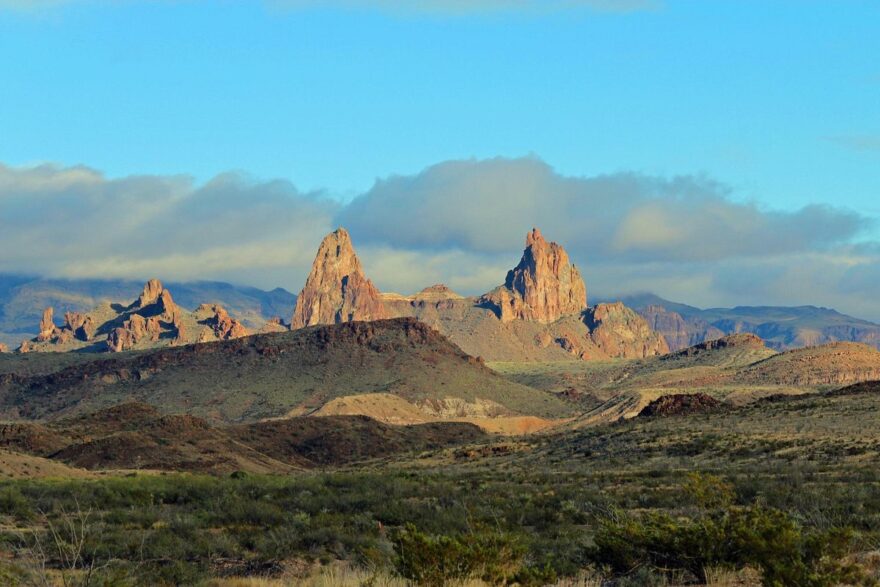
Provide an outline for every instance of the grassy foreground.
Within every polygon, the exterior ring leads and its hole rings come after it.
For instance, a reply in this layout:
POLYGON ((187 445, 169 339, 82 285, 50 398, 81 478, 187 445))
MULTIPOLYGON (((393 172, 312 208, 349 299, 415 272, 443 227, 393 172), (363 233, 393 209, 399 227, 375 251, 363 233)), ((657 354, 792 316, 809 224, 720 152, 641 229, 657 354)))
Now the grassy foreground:
POLYGON ((858 393, 817 395, 763 402, 744 408, 694 416, 645 419, 558 434, 489 442, 333 470, 288 475, 232 475, 148 474, 69 480, 12 480, 0 482, 0 584, 34 584, 103 585, 491 584, 496 585, 591 584, 610 579, 617 585, 728 584, 802 585, 875 584, 880 576, 880 432, 876 425, 880 395, 869 390, 858 393))

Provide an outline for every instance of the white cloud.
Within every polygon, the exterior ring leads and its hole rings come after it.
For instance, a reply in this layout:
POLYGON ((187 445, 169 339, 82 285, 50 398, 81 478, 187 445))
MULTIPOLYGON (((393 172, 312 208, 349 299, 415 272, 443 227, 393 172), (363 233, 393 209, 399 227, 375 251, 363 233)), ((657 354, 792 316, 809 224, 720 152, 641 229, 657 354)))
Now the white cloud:
POLYGON ((501 159, 442 162, 412 176, 396 176, 379 181, 371 190, 344 206, 317 193, 302 193, 287 181, 256 181, 240 174, 223 174, 202 185, 185 176, 137 176, 113 179, 87 167, 0 168, 0 272, 28 272, 50 276, 158 278, 169 280, 217 279, 268 288, 282 286, 297 292, 302 285, 322 236, 340 224, 349 228, 368 274, 381 290, 411 293, 439 281, 464 294, 479 294, 502 282, 507 270, 518 262, 528 229, 539 226, 547 238, 563 244, 584 275, 591 298, 644 291, 702 306, 749 304, 787 305, 806 304, 824 305, 867 318, 880 320, 880 243, 863 239, 871 220, 849 211, 814 205, 791 211, 768 210, 754 204, 734 201, 725 187, 702 177, 659 178, 630 173, 583 178, 562 176, 538 158, 501 159))
POLYGON ((301 194, 291 183, 280 181, 259 183, 237 174, 224 174, 201 186, 186 177, 138 176, 111 180, 85 167, 63 168, 50 166, 16 169, 0 165, 0 248, 6 252, 0 259, 0 272, 36 272, 53 276, 159 278, 181 280, 211 278, 244 281, 267 287, 281 285, 292 287, 300 284, 322 235, 331 229, 336 204, 316 194, 301 194))
POLYGON ((591 263, 596 258, 612 258, 618 262, 657 261, 703 261, 737 257, 761 257, 821 249, 854 238, 868 223, 854 212, 813 205, 793 212, 767 211, 754 204, 732 201, 725 187, 701 177, 660 178, 633 174, 618 174, 586 178, 562 176, 537 158, 453 161, 431 166, 417 175, 384 179, 340 212, 339 221, 363 241, 387 243, 398 248, 430 250, 458 249, 481 253, 500 253, 520 249, 526 232, 535 225, 564 245, 579 258, 591 263))

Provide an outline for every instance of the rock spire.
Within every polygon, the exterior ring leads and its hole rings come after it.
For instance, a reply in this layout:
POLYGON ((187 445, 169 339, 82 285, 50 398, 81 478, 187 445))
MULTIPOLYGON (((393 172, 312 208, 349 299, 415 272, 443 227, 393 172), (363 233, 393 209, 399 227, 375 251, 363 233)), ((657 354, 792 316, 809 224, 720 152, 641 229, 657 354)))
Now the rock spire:
POLYGON ((387 318, 387 312, 381 300, 379 291, 365 275, 348 233, 344 228, 340 228, 325 237, 320 245, 310 273, 304 287, 299 295, 290 328, 296 329, 319 324, 330 324, 354 321, 363 321, 387 318))
POLYGON ((570 314, 579 314, 587 309, 587 294, 584 282, 576 267, 569 260, 568 254, 558 243, 546 241, 539 230, 535 228, 526 236, 526 248, 518 265, 508 273, 504 284, 483 296, 480 301, 494 309, 502 321, 527 320, 548 323, 570 314))

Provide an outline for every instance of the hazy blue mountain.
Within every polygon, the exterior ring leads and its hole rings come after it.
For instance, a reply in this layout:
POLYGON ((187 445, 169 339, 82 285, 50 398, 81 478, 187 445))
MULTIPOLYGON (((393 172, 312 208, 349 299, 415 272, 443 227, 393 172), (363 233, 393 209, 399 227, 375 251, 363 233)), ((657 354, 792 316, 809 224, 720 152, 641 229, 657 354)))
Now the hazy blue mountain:
POLYGON ((763 338, 772 349, 783 350, 838 341, 862 342, 880 348, 880 325, 872 322, 843 314, 833 309, 813 306, 782 307, 776 306, 740 306, 732 308, 715 308, 705 309, 670 301, 648 292, 619 298, 627 305, 635 309, 649 320, 666 338, 671 347, 679 348, 707 338, 716 337, 717 333, 729 334, 741 332, 753 333, 763 338))

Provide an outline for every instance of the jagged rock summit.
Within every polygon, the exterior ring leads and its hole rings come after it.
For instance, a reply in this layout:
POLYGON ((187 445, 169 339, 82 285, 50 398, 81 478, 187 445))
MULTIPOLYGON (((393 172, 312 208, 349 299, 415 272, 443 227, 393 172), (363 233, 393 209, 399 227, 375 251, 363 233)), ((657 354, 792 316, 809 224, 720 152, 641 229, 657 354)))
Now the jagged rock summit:
POLYGON ((524 253, 518 265, 507 274, 504 284, 481 297, 481 303, 492 307, 504 323, 514 320, 527 320, 545 323, 554 322, 563 316, 582 313, 587 307, 587 293, 585 284, 575 265, 570 263, 568 255, 562 246, 554 242, 547 242, 538 229, 534 228, 527 235, 524 253))
POLYGON ((128 306, 106 302, 87 313, 65 312, 65 324, 59 328, 55 323, 53 307, 46 308, 41 319, 39 336, 23 343, 18 352, 80 350, 117 352, 173 345, 233 339, 249 335, 249 331, 219 304, 204 304, 192 313, 177 305, 170 291, 157 279, 150 279, 137 299, 128 306))
POLYGON ((304 287, 299 295, 290 328, 295 329, 321 324, 333 324, 354 321, 365 321, 381 319, 389 317, 378 290, 366 276, 352 244, 349 233, 343 228, 339 228, 324 238, 320 245, 310 273, 304 287))

